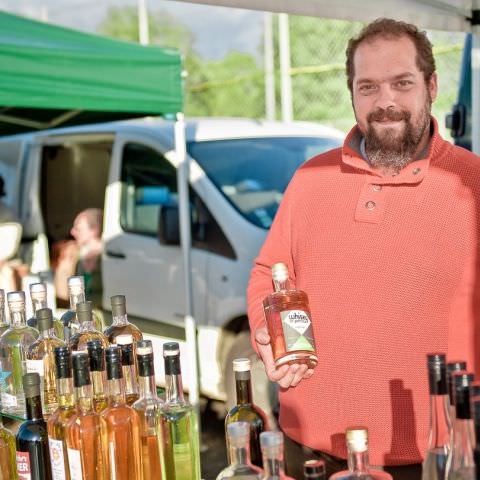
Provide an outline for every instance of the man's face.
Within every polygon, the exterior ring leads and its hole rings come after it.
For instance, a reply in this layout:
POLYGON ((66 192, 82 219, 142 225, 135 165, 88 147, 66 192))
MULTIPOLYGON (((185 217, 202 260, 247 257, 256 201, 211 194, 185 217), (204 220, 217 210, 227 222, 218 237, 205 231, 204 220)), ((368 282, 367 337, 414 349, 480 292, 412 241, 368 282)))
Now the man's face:
POLYGON ((437 82, 435 73, 427 85, 416 63, 416 49, 414 44, 407 36, 398 38, 386 39, 380 37, 361 43, 356 50, 354 58, 354 72, 352 98, 357 123, 365 137, 367 154, 373 166, 398 171, 411 161, 419 146, 429 133, 431 103, 437 96, 437 82))
POLYGON ((75 218, 73 226, 70 232, 71 234, 80 246, 85 245, 89 243, 91 239, 96 237, 96 230, 91 228, 85 215, 80 214, 75 218))

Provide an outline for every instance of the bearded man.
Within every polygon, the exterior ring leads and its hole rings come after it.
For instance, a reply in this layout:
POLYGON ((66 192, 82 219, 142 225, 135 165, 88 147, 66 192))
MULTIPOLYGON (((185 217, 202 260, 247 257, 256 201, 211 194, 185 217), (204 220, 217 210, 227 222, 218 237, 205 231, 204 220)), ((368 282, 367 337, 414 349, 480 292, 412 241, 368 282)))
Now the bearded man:
POLYGON ((426 354, 443 351, 449 360, 465 359, 469 370, 478 371, 478 326, 480 314, 480 262, 478 258, 480 231, 480 158, 440 138, 437 121, 429 114, 438 89, 432 47, 425 33, 410 24, 381 18, 365 27, 348 45, 346 67, 348 85, 357 122, 341 147, 308 160, 296 173, 286 191, 274 223, 254 265, 248 289, 249 317, 253 344, 264 363, 269 378, 280 385, 280 426, 286 437, 286 458, 288 474, 300 479, 299 467, 307 452, 326 461, 328 474, 345 468, 346 449, 344 433, 347 427, 358 425, 368 427, 370 463, 391 472, 395 479, 421 479, 421 463, 426 451, 429 429, 429 395, 426 354), (270 267, 280 261, 289 267, 290 285, 308 293, 319 365, 313 370, 297 363, 275 368, 261 302, 272 290, 270 267))

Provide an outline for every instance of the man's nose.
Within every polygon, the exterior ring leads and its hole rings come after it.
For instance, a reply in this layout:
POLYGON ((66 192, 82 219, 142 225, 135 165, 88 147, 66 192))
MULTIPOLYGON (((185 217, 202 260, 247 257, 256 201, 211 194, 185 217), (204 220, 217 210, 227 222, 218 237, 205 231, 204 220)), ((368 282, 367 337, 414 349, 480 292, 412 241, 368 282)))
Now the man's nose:
POLYGON ((396 96, 394 90, 388 85, 382 85, 379 89, 375 102, 375 106, 385 110, 389 108, 396 108, 396 96))

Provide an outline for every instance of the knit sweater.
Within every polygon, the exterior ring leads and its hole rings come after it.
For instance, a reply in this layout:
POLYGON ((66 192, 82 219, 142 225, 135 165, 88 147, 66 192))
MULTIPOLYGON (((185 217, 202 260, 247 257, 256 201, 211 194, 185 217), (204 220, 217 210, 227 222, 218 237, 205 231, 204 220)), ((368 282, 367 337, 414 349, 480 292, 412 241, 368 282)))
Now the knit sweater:
POLYGON ((356 126, 348 135, 342 147, 314 157, 298 169, 288 187, 268 236, 255 262, 248 289, 249 317, 252 335, 258 327, 266 325, 261 302, 272 290, 270 266, 279 261, 289 266, 291 286, 306 292, 309 296, 318 360, 313 376, 280 393, 280 426, 289 437, 309 447, 343 458, 347 456, 344 434, 346 428, 355 425, 368 426, 370 463, 374 465, 399 465, 421 462, 426 449, 429 427, 429 394, 426 357, 429 352, 445 352, 448 360, 467 360, 469 370, 477 370, 479 364, 480 268, 478 259, 480 224, 480 158, 441 139, 434 119, 434 129, 427 157, 412 162, 396 176, 385 176, 371 168, 353 146, 359 134, 356 126))

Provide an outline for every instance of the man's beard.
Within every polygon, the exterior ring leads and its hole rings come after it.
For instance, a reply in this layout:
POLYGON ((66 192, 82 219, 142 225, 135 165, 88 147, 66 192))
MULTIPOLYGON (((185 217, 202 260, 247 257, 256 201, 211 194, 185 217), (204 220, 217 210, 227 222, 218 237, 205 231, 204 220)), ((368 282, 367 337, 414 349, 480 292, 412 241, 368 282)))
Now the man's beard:
POLYGON ((365 147, 368 160, 373 167, 382 169, 397 173, 412 161, 415 153, 421 141, 426 130, 430 124, 431 99, 428 98, 417 125, 414 125, 411 121, 411 113, 405 110, 397 111, 390 109, 378 109, 368 114, 367 119, 368 126, 365 136, 365 147), (375 121, 386 121, 384 120, 397 121, 404 121, 404 127, 401 133, 392 128, 384 127, 380 133, 371 123, 375 121))

